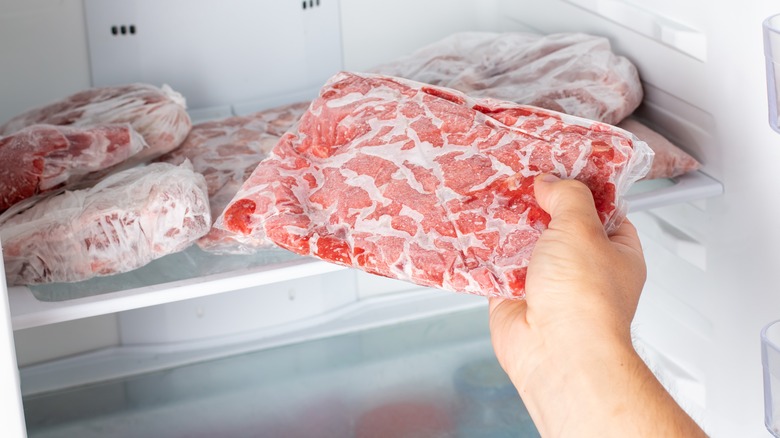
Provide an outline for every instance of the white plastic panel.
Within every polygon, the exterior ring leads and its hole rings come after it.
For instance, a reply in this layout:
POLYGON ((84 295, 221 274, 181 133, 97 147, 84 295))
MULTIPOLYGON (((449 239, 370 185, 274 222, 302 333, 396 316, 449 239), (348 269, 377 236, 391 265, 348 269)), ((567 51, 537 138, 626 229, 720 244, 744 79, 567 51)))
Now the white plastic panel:
POLYGON ((344 269, 331 273, 294 279, 269 285, 249 287, 219 296, 215 295, 136 309, 119 314, 119 324, 122 344, 158 344, 190 341, 228 335, 288 324, 330 312, 357 301, 356 282, 354 272, 344 269))
POLYGON ((707 40, 704 32, 639 5, 623 0, 563 0, 569 3, 578 6, 605 18, 627 27, 645 36, 669 46, 681 52, 691 56, 701 61, 705 61, 707 56, 707 40))
MULTIPOLYGON (((484 297, 464 294, 455 294, 431 289, 417 288, 405 293, 376 297, 351 303, 329 312, 282 324, 221 336, 178 342, 123 345, 82 354, 54 361, 23 367, 20 372, 23 396, 27 396, 136 375, 221 358, 298 343, 376 328, 385 327, 435 316, 451 314, 470 309, 481 309, 486 313, 487 301, 484 297)), ((390 345, 365 345, 366 350, 377 351, 387 350, 390 345)), ((486 324, 486 318, 480 318, 480 324, 486 324)))
POLYGON ((479 0, 463 1, 441 0, 341 0, 342 10, 342 27, 344 46, 344 61, 346 69, 361 71, 408 54, 424 45, 432 43, 455 32, 485 30, 495 30, 498 0, 479 0))
POLYGON ((138 81, 159 85, 165 82, 186 96, 189 107, 196 109, 215 107, 272 98, 321 85, 326 79, 342 68, 339 0, 321 0, 310 3, 293 0, 229 0, 217 2, 205 0, 85 0, 92 81, 94 87, 138 81))
POLYGON ((0 4, 0 87, 0 124, 29 109, 89 87, 88 53, 86 47, 86 34, 82 0, 3 0, 0 4))
POLYGON ((6 283, 4 266, 0 262, 0 425, 2 425, 3 435, 12 438, 22 438, 26 436, 25 420, 22 405, 19 376, 16 359, 14 341, 6 283))
POLYGON ((21 367, 29 365, 118 345, 119 337, 117 318, 113 313, 94 317, 79 319, 61 323, 14 331, 17 365, 21 367))
MULTIPOLYGON (((442 316, 303 343, 290 344, 282 348, 268 348, 216 361, 210 361, 61 392, 27 397, 31 437, 179 436, 244 436, 299 437, 429 436, 452 437, 505 436, 538 437, 531 421, 511 383, 494 358, 487 329, 486 309, 482 308, 453 312, 442 316)), ((130 353, 115 364, 120 367, 145 355, 130 353)), ((414 313, 416 303, 408 303, 402 314, 414 313)), ((329 328, 317 326, 309 331, 319 332, 329 328)))
POLYGON ((688 173, 672 179, 664 179, 641 181, 634 185, 627 196, 627 201, 631 212, 641 211, 684 202, 700 200, 721 195, 724 189, 721 183, 699 171, 688 173))
POLYGON ((344 267, 337 265, 306 258, 299 258, 291 261, 250 268, 238 269, 229 272, 129 288, 100 294, 96 294, 60 301, 41 301, 36 298, 28 287, 16 286, 9 288, 8 296, 11 308, 13 328, 16 330, 118 312, 243 289, 250 287, 276 283, 298 278, 317 275, 344 269, 344 267))

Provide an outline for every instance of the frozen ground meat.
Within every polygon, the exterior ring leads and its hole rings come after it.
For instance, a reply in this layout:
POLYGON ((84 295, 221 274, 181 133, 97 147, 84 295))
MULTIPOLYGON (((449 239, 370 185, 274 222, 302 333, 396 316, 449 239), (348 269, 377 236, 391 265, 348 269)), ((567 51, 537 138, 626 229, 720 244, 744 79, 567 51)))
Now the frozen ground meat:
POLYGON ((262 246, 271 242, 297 253, 363 269, 368 272, 450 290, 492 296, 523 297, 526 267, 534 245, 550 218, 538 205, 533 195, 533 177, 545 171, 584 182, 592 190, 600 217, 608 232, 622 220, 625 208, 621 195, 649 169, 653 151, 631 134, 612 126, 530 106, 489 99, 473 99, 457 91, 384 76, 340 73, 329 80, 295 129, 283 136, 268 158, 261 162, 214 226, 233 233, 247 246, 262 246))
POLYGON ((94 277, 126 272, 138 268, 159 257, 185 249, 208 231, 211 223, 207 194, 203 177, 192 171, 188 163, 177 166, 165 163, 155 163, 147 166, 137 167, 111 175, 92 188, 78 191, 69 191, 39 200, 19 203, 0 216, 0 239, 3 243, 3 254, 8 285, 82 281, 94 277))

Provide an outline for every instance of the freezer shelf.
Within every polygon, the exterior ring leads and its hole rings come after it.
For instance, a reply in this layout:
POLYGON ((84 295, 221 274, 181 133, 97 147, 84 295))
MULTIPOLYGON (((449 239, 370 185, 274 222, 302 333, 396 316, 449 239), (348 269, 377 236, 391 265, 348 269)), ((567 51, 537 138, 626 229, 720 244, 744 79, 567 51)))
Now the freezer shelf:
MULTIPOLYGON (((282 249, 270 249, 253 256, 216 256, 205 253, 194 246, 185 251, 159 259, 142 268, 129 273, 69 284, 60 283, 41 286, 9 288, 9 295, 12 323, 15 330, 100 315, 198 297, 335 271, 344 267, 298 256, 282 249)), ((694 201, 719 195, 723 192, 722 184, 701 172, 692 172, 677 178, 642 181, 634 185, 628 197, 629 209, 634 212, 682 202, 694 201)))
POLYGON ((214 256, 199 250, 197 246, 192 246, 185 251, 158 259, 144 267, 128 273, 69 284, 62 283, 30 287, 15 286, 8 289, 13 330, 34 327, 172 302, 285 281, 342 270, 342 266, 302 257, 281 249, 270 249, 253 256, 214 256), (39 300, 43 298, 63 298, 59 300, 39 300))
POLYGON ((464 437, 532 437, 538 435, 514 388, 495 360, 490 343, 485 306, 427 318, 251 352, 220 359, 59 391, 29 396, 24 399, 29 437, 156 436, 307 436, 332 437, 403 436, 403 431, 415 431, 417 436, 464 437))

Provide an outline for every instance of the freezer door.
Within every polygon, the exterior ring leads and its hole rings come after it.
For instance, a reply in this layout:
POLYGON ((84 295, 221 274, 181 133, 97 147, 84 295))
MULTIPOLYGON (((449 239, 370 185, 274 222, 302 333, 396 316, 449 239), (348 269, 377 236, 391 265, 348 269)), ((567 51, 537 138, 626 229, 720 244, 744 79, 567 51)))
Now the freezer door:
POLYGON ((22 407, 18 368, 17 365, 8 295, 8 290, 5 279, 4 265, 0 254, 0 312, 0 407, 0 423, 4 428, 3 436, 12 437, 26 437, 25 421, 22 407))

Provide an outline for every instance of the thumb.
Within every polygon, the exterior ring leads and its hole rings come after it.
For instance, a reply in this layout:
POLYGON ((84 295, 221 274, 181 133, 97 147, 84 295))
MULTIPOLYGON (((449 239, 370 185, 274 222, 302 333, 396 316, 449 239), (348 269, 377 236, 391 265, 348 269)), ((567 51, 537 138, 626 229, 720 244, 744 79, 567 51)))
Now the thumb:
POLYGON ((598 227, 603 230, 603 226, 596 210, 592 193, 588 187, 579 181, 571 179, 563 180, 552 174, 544 174, 537 177, 534 182, 534 187, 536 199, 539 204, 551 217, 550 227, 559 228, 568 228, 572 226, 598 227))

